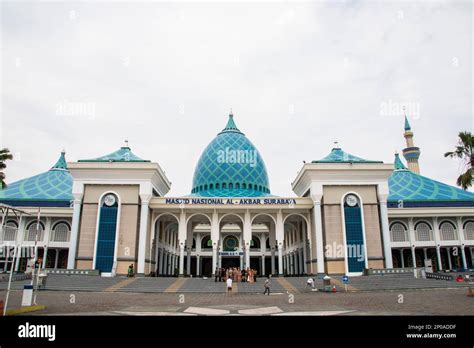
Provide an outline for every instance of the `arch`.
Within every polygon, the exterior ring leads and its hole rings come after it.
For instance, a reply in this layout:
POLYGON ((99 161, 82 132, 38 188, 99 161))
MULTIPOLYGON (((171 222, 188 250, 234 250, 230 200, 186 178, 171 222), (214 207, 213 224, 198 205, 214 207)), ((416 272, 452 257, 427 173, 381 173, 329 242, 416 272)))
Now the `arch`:
POLYGON ((391 223, 390 228, 389 226, 391 242, 403 242, 408 241, 407 234, 407 229, 405 224, 399 221, 394 221, 396 222, 391 223))
POLYGON ((45 225, 41 220, 39 223, 39 227, 38 229, 37 226, 38 222, 37 221, 33 221, 28 224, 26 229, 25 230, 25 241, 33 241, 33 243, 36 239, 36 234, 37 228, 38 230, 39 232, 38 241, 42 241, 44 236, 45 225))
POLYGON ((294 215, 296 215, 302 217, 305 221, 308 228, 309 228, 309 224, 310 225, 307 217, 301 213, 295 212, 294 213, 290 213, 290 214, 283 218, 283 224, 285 224, 286 220, 290 217, 294 215))
POLYGON ((473 220, 469 220, 464 223, 463 227, 465 238, 465 239, 470 240, 474 240, 474 222, 473 220))
POLYGON ((255 219, 261 215, 265 215, 271 218, 275 225, 276 225, 276 218, 271 215, 271 214, 263 212, 259 213, 258 213, 252 218, 251 219, 251 224, 253 224, 255 219))
POLYGON ((356 192, 350 191, 343 194, 341 198, 341 205, 344 249, 345 253, 345 258, 344 256, 346 274, 352 274, 359 275, 363 274, 364 268, 368 268, 368 261, 366 237, 364 216, 363 203, 362 197, 356 192), (345 201, 348 195, 353 195, 357 197, 358 201, 356 206, 351 207, 346 205, 345 201), (350 237, 351 255, 354 251, 354 246, 356 255, 349 257, 348 242, 348 235, 350 233, 351 239, 350 237), (359 251, 364 253, 364 258, 363 263, 360 259, 359 251), (363 250, 359 250, 361 245, 363 246, 363 250))
POLYGON ((116 266, 120 222, 121 208, 121 197, 116 191, 104 191, 99 198, 95 238, 93 262, 93 269, 97 269, 104 273, 109 273, 114 274, 116 266), (116 201, 112 206, 105 206, 104 198, 110 194, 115 195, 116 201))
POLYGON ((457 235, 457 229, 455 225, 452 221, 448 220, 443 220, 445 221, 440 222, 439 226, 440 240, 457 240, 458 236, 457 235))
POLYGON ((220 184, 218 183, 216 183, 216 189, 220 189, 220 184))
MULTIPOLYGON (((187 216, 186 222, 186 226, 188 224, 191 219, 195 216, 199 215, 204 216, 208 219, 210 225, 212 222, 211 216, 210 218, 206 213, 200 212, 199 212, 191 214, 188 218, 187 216)), ((179 222, 179 218, 177 221, 179 222)))
POLYGON ((219 226, 220 226, 224 218, 228 216, 235 216, 239 218, 243 225, 244 221, 244 219, 239 215, 236 213, 226 213, 221 217, 219 219, 219 226))
POLYGON ((158 220, 162 217, 166 215, 169 215, 175 218, 176 222, 179 223, 179 217, 177 216, 173 213, 169 212, 165 212, 165 213, 160 214, 154 218, 153 224, 155 225, 158 220))
POLYGON ((7 221, 4 226, 3 236, 3 240, 8 242, 9 241, 16 241, 17 238, 18 224, 15 220, 7 220, 7 221))
POLYGON ((52 241, 57 242, 68 242, 71 229, 71 228, 70 224, 66 221, 59 221, 54 224, 54 225, 52 229, 53 235, 52 241))
POLYGON ((247 187, 246 183, 243 183, 242 185, 242 189, 247 189, 247 187))
POLYGON ((418 241, 432 241, 433 239, 433 231, 432 227, 429 222, 425 221, 426 220, 421 220, 416 223, 414 228, 415 230, 415 240, 418 241))

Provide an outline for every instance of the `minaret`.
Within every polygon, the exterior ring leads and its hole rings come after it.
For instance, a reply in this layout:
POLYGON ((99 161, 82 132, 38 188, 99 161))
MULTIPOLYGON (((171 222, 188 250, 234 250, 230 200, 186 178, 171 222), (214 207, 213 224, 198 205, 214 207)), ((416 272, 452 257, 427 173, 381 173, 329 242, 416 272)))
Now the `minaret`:
POLYGON ((420 174, 419 162, 418 162, 421 152, 419 148, 414 146, 413 137, 413 132, 411 131, 411 127, 408 120, 407 116, 405 114, 405 131, 404 136, 406 140, 406 147, 403 151, 403 155, 407 162, 409 170, 415 173, 420 174))

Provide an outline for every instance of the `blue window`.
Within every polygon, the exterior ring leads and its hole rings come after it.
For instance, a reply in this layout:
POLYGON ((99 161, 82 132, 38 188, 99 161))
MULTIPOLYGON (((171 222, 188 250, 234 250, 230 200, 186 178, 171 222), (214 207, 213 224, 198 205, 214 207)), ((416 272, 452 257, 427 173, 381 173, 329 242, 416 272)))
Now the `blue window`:
POLYGON ((115 244, 117 223, 118 207, 117 199, 115 199, 115 203, 109 206, 103 201, 100 210, 98 233, 97 241, 96 262, 95 268, 103 272, 111 272, 113 266, 115 250, 115 244))
POLYGON ((354 195, 348 195, 352 200, 345 198, 344 211, 346 235, 346 245, 348 272, 354 272, 356 273, 363 272, 365 267, 365 261, 366 257, 365 252, 362 221, 362 213, 359 201, 354 195), (346 203, 350 201, 350 204, 346 203))

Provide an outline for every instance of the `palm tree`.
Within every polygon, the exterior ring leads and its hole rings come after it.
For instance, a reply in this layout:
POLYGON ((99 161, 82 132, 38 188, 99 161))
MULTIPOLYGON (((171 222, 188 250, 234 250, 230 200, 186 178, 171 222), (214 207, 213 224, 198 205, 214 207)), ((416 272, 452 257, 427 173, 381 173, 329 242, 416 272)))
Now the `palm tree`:
POLYGON ((6 165, 5 161, 8 160, 12 160, 13 156, 7 148, 2 148, 4 149, 0 149, 0 189, 6 188, 5 177, 5 175, 3 171, 6 167, 6 165))
POLYGON ((465 190, 472 186, 473 177, 474 171, 473 173, 474 157, 473 151, 474 143, 474 139, 471 132, 464 131, 466 132, 460 132, 458 136, 459 138, 458 144, 454 151, 445 153, 443 156, 453 158, 458 158, 462 160, 463 164, 463 173, 457 179, 457 185, 461 187, 465 190))

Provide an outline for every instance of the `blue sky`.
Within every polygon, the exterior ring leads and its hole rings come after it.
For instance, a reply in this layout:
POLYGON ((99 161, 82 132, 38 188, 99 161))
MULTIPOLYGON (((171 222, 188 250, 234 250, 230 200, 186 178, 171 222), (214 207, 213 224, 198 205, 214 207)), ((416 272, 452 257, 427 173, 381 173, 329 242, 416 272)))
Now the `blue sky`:
POLYGON ((0 146, 9 147, 17 159, 8 164, 6 181, 10 182, 48 170, 64 147, 69 161, 100 156, 115 150, 127 139, 136 155, 160 163, 173 185, 170 196, 190 193, 194 168, 203 149, 225 125, 230 108, 234 111, 236 124, 258 148, 266 163, 273 194, 292 195, 290 184, 305 161, 320 159, 330 151, 336 140, 345 151, 364 158, 392 162, 394 152, 404 148, 403 127, 405 122, 396 107, 407 104, 416 144, 421 148, 420 168, 424 175, 453 185, 460 170, 460 164, 442 156, 456 144, 458 131, 473 129, 473 58, 472 3, 440 1, 360 2, 265 2, 259 3, 169 2, 57 2, 5 2, 1 3, 2 59, 2 85, 0 146))

